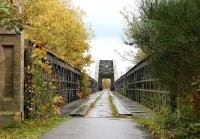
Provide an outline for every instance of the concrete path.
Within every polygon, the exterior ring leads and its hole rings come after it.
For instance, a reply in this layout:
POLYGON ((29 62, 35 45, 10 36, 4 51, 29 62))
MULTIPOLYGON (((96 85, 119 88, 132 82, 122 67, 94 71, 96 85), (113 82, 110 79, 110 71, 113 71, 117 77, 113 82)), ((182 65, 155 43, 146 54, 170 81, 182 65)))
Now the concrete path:
POLYGON ((61 125, 55 128, 51 131, 40 138, 42 139, 153 139, 150 134, 143 129, 142 129, 131 119, 112 118, 112 112, 109 103, 109 95, 108 91, 103 91, 101 96, 93 108, 86 117, 76 117, 69 121, 67 121, 61 125))
POLYGON ((99 100, 97 102, 94 107, 89 113, 87 116, 88 117, 94 117, 99 118, 108 117, 112 117, 112 113, 109 103, 109 92, 107 91, 103 91, 103 93, 99 100))
POLYGON ((41 139, 151 139, 151 137, 144 131, 139 128, 136 123, 129 119, 123 119, 103 118, 74 118, 71 120, 66 122, 54 129, 49 133, 43 136, 41 139))

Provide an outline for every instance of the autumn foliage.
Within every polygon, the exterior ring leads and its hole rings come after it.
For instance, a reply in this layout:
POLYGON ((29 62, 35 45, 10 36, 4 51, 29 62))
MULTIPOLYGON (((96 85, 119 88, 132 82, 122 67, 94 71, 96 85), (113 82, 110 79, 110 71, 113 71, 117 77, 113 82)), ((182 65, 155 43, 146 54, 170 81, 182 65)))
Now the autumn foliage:
POLYGON ((109 79, 103 79, 102 82, 103 88, 106 89, 110 89, 111 85, 111 80, 109 79))
POLYGON ((34 0, 25 2, 25 6, 24 10, 25 14, 29 16, 27 18, 29 25, 25 26, 25 36, 30 40, 34 40, 39 37, 43 37, 43 39, 48 45, 48 50, 52 52, 59 57, 63 59, 68 63, 73 66, 77 68, 82 69, 83 67, 91 62, 91 56, 87 52, 89 49, 89 45, 88 43, 91 37, 92 37, 90 29, 86 27, 82 19, 83 15, 83 11, 79 9, 74 7, 70 2, 66 0, 62 2, 58 0, 34 0))
POLYGON ((86 71, 83 71, 81 77, 81 83, 80 81, 81 87, 78 93, 77 94, 80 98, 84 98, 88 97, 91 93, 91 90, 89 82, 89 77, 86 73, 86 71))
MULTIPOLYGON (((82 71, 84 67, 91 63, 91 57, 88 52, 90 47, 89 44, 90 39, 93 37, 93 32, 83 21, 84 12, 77 8, 73 6, 70 0, 4 0, 0 1, 0 27, 10 30, 14 30, 18 33, 24 30, 25 38, 29 40, 34 44, 31 49, 31 58, 28 62, 33 63, 25 69, 26 72, 35 77, 27 81, 32 85, 28 86, 28 91, 30 94, 26 96, 25 100, 29 102, 25 109, 27 109, 26 117, 46 117, 51 116, 58 113, 61 105, 64 101, 62 97, 56 94, 52 88, 55 88, 53 84, 43 80, 40 71, 42 69, 51 76, 51 66, 42 62, 40 59, 47 60, 46 54, 48 50, 49 51, 58 57, 62 59, 67 63, 73 67, 78 69, 82 71), (37 110, 33 108, 35 108, 37 100, 47 99, 48 97, 48 101, 43 104, 37 110), (44 46, 38 48, 35 46, 44 46), (48 88, 51 88, 49 91, 48 88)), ((81 92, 83 97, 88 96, 91 91, 89 88, 89 76, 84 72, 81 81, 81 92)))
POLYGON ((10 30, 14 29, 18 31, 24 30, 25 38, 31 41, 39 39, 37 38, 42 38, 44 42, 48 43, 48 51, 50 51, 63 60, 74 67, 81 69, 85 66, 91 63, 91 57, 88 52, 89 48, 89 42, 93 35, 92 31, 83 21, 84 12, 78 8, 74 7, 71 2, 72 1, 66 0, 21 0, 4 0, 0 2, 0 26, 5 27, 10 30))

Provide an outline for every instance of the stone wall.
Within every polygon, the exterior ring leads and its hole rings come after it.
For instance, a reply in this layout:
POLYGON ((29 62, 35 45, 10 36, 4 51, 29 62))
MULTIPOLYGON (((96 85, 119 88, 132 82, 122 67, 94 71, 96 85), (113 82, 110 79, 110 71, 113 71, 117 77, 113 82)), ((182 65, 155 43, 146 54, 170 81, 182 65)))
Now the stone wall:
POLYGON ((1 128, 8 125, 9 124, 14 121, 19 121, 23 120, 24 115, 23 113, 23 109, 24 105, 23 103, 24 97, 23 99, 24 93, 24 50, 23 45, 24 47, 24 42, 23 33, 15 33, 15 31, 7 31, 3 29, 0 29, 0 128, 1 128))

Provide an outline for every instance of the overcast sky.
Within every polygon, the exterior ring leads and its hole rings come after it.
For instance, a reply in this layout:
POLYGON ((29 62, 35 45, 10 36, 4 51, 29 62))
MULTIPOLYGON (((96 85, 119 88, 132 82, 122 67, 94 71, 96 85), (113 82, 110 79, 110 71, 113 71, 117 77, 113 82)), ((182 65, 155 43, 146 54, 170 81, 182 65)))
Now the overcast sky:
MULTIPOLYGON (((135 11, 137 11, 136 6, 137 8, 137 0, 74 0, 74 5, 79 7, 85 11, 86 13, 84 20, 87 24, 91 24, 93 30, 94 30, 96 37, 90 42, 91 46, 91 48, 90 52, 92 55, 94 61, 101 60, 112 60, 116 61, 117 66, 118 76, 125 73, 126 72, 128 67, 133 66, 130 62, 126 61, 123 61, 121 58, 115 51, 117 51, 123 54, 124 52, 125 51, 134 50, 134 48, 129 46, 124 45, 122 37, 122 30, 125 26, 125 24, 122 16, 119 12, 125 7, 131 8, 135 11)), ((90 72, 89 73, 93 78, 95 74, 95 66, 96 62, 89 67, 90 72)))

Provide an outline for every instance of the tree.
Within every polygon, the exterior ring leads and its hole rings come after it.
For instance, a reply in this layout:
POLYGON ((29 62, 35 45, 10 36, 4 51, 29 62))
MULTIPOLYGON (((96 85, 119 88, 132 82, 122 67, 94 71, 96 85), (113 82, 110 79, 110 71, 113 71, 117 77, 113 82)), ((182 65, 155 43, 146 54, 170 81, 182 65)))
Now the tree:
POLYGON ((200 16, 200 1, 198 0, 141 0, 140 17, 131 16, 127 21, 128 25, 127 29, 125 33, 130 42, 134 43, 148 55, 150 56, 149 60, 151 65, 154 76, 161 79, 161 81, 167 85, 172 95, 176 96, 177 95, 183 98, 189 94, 193 96, 193 100, 195 103, 195 108, 196 114, 200 117, 199 107, 200 105, 200 98, 193 84, 197 84, 195 85, 198 86, 200 78, 199 79, 200 71, 200 22, 199 24, 200 16))
POLYGON ((25 30, 25 35, 26 39, 33 41, 39 39, 37 38, 42 38, 48 45, 48 50, 52 52, 59 57, 69 64, 77 68, 82 70, 84 66, 86 66, 91 63, 91 56, 88 52, 89 48, 89 41, 93 36, 93 32, 89 27, 87 28, 82 19, 84 12, 79 9, 72 6, 71 1, 67 0, 62 1, 58 0, 5 0, 0 2, 0 26, 5 28, 9 30, 14 30, 18 31, 25 30), (23 12, 19 12, 19 8, 23 5, 23 12))
POLYGON ((91 94, 91 90, 89 82, 89 77, 84 69, 81 76, 81 82, 80 83, 81 87, 78 93, 77 94, 80 98, 84 98, 89 96, 91 94))
POLYGON ((137 64, 138 63, 147 57, 146 53, 145 53, 140 49, 139 48, 135 54, 135 51, 129 51, 131 50, 127 51, 122 52, 124 53, 118 52, 116 49, 115 51, 118 56, 120 56, 123 61, 127 61, 131 63, 132 64, 137 64))
POLYGON ((62 2, 59 0, 33 0, 29 1, 26 1, 24 11, 27 16, 27 21, 30 25, 25 27, 25 36, 30 40, 34 40, 38 38, 38 37, 42 37, 44 41, 48 43, 48 50, 55 54, 59 57, 63 59, 68 63, 77 68, 82 69, 86 65, 91 63, 91 56, 86 52, 89 50, 89 46, 88 42, 92 36, 90 31, 85 25, 82 19, 83 15, 84 15, 82 11, 72 6, 69 1, 62 2))
POLYGON ((144 50, 140 49, 139 49, 137 53, 134 55, 134 59, 135 63, 139 63, 140 62, 147 57, 147 54, 142 51, 144 50))
MULTIPOLYGON (((138 63, 144 59, 149 55, 148 51, 146 47, 147 44, 148 46, 149 33, 148 29, 146 25, 141 22, 143 22, 139 17, 135 16, 135 14, 131 11, 127 11, 125 8, 125 10, 121 12, 121 13, 124 18, 126 23, 126 27, 124 31, 124 40, 125 44, 132 46, 133 46, 136 48, 138 48, 138 50, 136 54, 133 54, 127 53, 125 57, 130 57, 130 56, 132 57, 131 60, 132 61, 137 64, 138 63)), ((127 58, 123 58, 125 59, 127 58)))
POLYGON ((106 89, 110 89, 111 85, 111 80, 109 79, 103 79, 102 82, 103 88, 106 89))
POLYGON ((0 1, 0 27, 3 27, 7 29, 8 30, 15 30, 17 32, 22 30, 23 29, 23 25, 26 24, 26 19, 24 14, 20 13, 20 9, 21 3, 17 0, 13 1, 15 0, 2 0, 4 1, 0 1))

